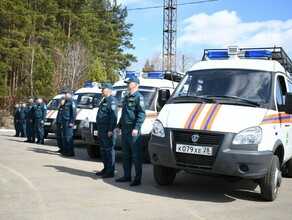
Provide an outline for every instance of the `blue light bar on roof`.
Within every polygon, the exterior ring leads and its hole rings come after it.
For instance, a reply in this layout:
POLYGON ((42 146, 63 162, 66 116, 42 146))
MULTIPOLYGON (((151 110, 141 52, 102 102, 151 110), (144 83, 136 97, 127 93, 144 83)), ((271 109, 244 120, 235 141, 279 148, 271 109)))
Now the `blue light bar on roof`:
POLYGON ((134 72, 130 72, 126 73, 126 74, 125 78, 136 77, 137 77, 136 73, 134 72))
POLYGON ((90 88, 98 86, 98 83, 96 82, 86 82, 84 85, 84 87, 90 88))
POLYGON ((228 58, 228 52, 226 51, 212 51, 207 53, 207 57, 210 59, 224 59, 228 58))
POLYGON ((248 58, 270 58, 272 57, 272 53, 270 51, 266 50, 256 50, 252 51, 246 51, 245 53, 245 57, 248 58))
POLYGON ((164 77, 164 73, 162 72, 150 72, 147 74, 147 78, 158 79, 163 79, 164 77))

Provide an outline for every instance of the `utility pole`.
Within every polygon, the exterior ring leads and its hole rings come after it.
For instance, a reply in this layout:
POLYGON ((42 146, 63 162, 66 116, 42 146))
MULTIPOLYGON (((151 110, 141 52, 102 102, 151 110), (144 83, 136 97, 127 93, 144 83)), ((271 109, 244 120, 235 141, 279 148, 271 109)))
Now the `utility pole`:
POLYGON ((176 38, 177 32, 177 0, 164 0, 164 5, 163 26, 163 71, 165 71, 171 73, 176 70, 176 42, 177 36, 176 38))

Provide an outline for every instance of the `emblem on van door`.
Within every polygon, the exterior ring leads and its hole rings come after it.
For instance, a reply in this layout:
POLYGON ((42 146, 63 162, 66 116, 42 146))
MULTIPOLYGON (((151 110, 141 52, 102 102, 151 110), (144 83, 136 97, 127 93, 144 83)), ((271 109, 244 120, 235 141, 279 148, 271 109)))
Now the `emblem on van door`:
POLYGON ((198 134, 195 134, 191 136, 191 138, 192 142, 196 143, 200 137, 198 134))

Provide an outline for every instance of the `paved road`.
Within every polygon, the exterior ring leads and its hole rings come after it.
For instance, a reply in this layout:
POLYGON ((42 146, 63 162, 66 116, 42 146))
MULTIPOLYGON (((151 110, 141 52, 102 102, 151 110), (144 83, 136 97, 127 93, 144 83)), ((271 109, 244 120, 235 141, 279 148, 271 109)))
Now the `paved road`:
MULTIPOLYGON (((96 177, 94 173, 102 168, 102 161, 89 159, 81 141, 76 141, 76 158, 61 158, 56 152, 56 142, 54 138, 47 139, 44 146, 28 143, 22 143, 23 139, 14 137, 12 132, 0 130, 0 219, 71 219, 127 219, 131 220, 146 219, 259 219, 292 219, 292 179, 284 178, 277 200, 273 202, 264 202, 259 199, 259 188, 248 180, 232 183, 217 177, 209 177, 189 174, 182 172, 177 175, 174 185, 166 187, 157 186, 152 175, 152 164, 143 164, 143 180, 142 185, 134 188, 125 183, 116 183, 113 178, 104 180, 96 177)), ((122 176, 121 156, 118 152, 117 157, 116 177, 122 176)))

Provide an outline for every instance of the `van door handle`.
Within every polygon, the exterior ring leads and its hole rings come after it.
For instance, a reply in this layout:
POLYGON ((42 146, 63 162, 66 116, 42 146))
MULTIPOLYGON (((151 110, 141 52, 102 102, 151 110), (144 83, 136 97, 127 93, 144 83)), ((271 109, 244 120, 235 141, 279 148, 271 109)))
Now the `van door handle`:
POLYGON ((285 124, 285 127, 290 127, 290 125, 289 124, 285 124))

